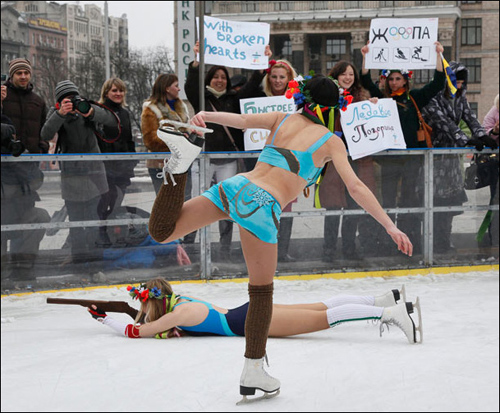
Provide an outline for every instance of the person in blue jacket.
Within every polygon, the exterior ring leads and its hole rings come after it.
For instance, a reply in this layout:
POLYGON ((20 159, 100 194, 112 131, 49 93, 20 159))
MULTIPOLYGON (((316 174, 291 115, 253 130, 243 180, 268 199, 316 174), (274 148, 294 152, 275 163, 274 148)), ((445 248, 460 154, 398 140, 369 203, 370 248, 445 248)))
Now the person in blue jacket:
MULTIPOLYGON (((426 148, 426 141, 419 141, 417 132, 420 126, 417 110, 422 110, 445 86, 445 76, 441 56, 444 49, 440 42, 435 42, 437 55, 435 72, 432 80, 422 88, 411 88, 412 71, 391 67, 381 73, 386 77, 385 87, 382 92, 373 82, 365 65, 366 55, 369 50, 369 45, 365 45, 361 50, 363 57, 363 64, 361 72, 361 82, 363 87, 368 90, 372 97, 383 98, 391 98, 396 102, 402 130, 407 148, 426 148)), ((382 204, 383 208, 410 208, 423 207, 423 156, 379 156, 375 158, 381 167, 381 182, 382 204)), ((398 214, 398 227, 409 236, 413 243, 415 255, 422 253, 422 230, 423 214, 398 214)), ((387 241, 385 237, 381 237, 380 241, 383 245, 387 241)), ((391 251, 382 246, 381 251, 391 251)))

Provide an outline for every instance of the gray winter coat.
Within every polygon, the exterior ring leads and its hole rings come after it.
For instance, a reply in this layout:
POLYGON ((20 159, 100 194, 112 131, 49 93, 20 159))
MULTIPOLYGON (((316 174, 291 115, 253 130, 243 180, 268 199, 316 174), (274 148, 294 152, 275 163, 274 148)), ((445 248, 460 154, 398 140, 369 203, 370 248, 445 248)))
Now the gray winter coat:
MULTIPOLYGON (((422 113, 424 119, 433 129, 432 138, 433 146, 450 148, 466 146, 469 139, 459 126, 461 120, 465 121, 472 133, 472 138, 478 139, 487 135, 471 110, 466 97, 468 71, 466 67, 456 62, 450 62, 450 68, 456 73, 465 71, 466 78, 461 89, 452 97, 447 87, 437 95, 423 108, 422 113)), ((434 201, 437 206, 459 205, 468 200, 464 188, 461 157, 457 155, 436 155, 434 159, 434 201)))
MULTIPOLYGON (((478 139, 486 135, 486 133, 469 106, 466 95, 467 87, 467 78, 461 89, 452 98, 447 87, 436 95, 422 110, 422 114, 425 120, 433 129, 433 147, 462 147, 466 146, 468 139, 467 135, 460 129, 459 124, 462 119, 469 127, 472 133, 472 138, 478 139)), ((468 79, 468 69, 460 63, 451 61, 450 68, 456 73, 465 71, 468 79)))
MULTIPOLYGON (((92 105, 94 113, 89 120, 78 114, 68 114, 62 117, 55 108, 51 108, 41 132, 42 139, 51 140, 58 132, 58 147, 60 153, 101 153, 91 123, 97 123, 112 127, 117 127, 117 120, 112 113, 96 105, 92 105)), ((103 161, 62 161, 61 166, 61 183, 62 199, 78 202, 90 200, 108 191, 108 187, 104 165, 103 161)))

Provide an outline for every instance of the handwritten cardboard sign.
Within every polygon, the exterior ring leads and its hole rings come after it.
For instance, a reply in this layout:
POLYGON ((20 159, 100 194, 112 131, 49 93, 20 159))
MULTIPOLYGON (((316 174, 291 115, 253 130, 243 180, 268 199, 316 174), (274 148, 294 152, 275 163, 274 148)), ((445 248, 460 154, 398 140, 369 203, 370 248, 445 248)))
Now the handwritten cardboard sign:
POLYGON ((438 18, 430 18, 426 19, 375 19, 371 20, 369 39, 370 40, 369 51, 366 55, 365 66, 368 69, 432 69, 436 67, 436 47, 433 43, 437 41, 438 33, 438 18))
MULTIPOLYGON (((268 97, 245 99, 240 99, 240 108, 242 114, 253 114, 275 112, 294 113, 296 108, 293 98, 288 99, 284 96, 275 96, 273 97, 268 97)), ((270 131, 265 129, 247 129, 244 134, 244 140, 245 150, 261 150, 264 146, 270 131)))
POLYGON ((402 131, 396 102, 392 99, 379 99, 377 104, 373 104, 369 101, 364 101, 352 104, 348 106, 345 112, 341 112, 341 122, 344 135, 349 149, 349 153, 353 160, 357 159, 388 149, 406 149, 406 145, 402 131))
MULTIPOLYGON (((268 57, 264 55, 266 45, 269 45, 270 29, 269 23, 255 23, 224 20, 208 16, 204 16, 204 58, 206 64, 221 65, 229 67, 252 69, 266 69, 268 66, 268 57)), ((199 27, 199 20, 197 17, 197 27, 199 27)))

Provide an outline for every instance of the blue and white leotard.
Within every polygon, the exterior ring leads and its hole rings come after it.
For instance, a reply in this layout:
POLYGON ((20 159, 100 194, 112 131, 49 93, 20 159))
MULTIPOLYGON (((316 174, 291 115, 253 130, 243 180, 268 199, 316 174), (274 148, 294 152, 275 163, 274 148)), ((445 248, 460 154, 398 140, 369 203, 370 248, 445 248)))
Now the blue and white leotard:
POLYGON ((173 308, 188 302, 195 302, 204 304, 209 310, 208 314, 204 321, 195 326, 176 326, 191 335, 210 335, 233 336, 244 336, 244 326, 249 303, 247 303, 237 308, 229 310, 227 314, 223 314, 214 309, 214 307, 210 303, 189 297, 181 296, 180 299, 188 300, 176 304, 173 308))

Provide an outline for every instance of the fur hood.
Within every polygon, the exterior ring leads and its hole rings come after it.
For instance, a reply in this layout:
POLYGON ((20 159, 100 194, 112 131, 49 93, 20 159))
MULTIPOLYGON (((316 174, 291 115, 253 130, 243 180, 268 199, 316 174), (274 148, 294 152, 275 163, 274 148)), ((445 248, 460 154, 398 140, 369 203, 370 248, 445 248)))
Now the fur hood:
POLYGON ((169 119, 186 123, 189 119, 188 114, 188 109, 183 100, 177 99, 174 105, 175 111, 171 109, 169 105, 164 105, 160 103, 155 104, 148 100, 144 102, 143 107, 143 111, 147 108, 151 110, 157 116, 158 120, 165 119, 169 119))
MULTIPOLYGON (((166 144, 157 137, 157 132, 160 120, 172 120, 187 123, 189 120, 188 109, 182 100, 178 99, 174 105, 175 111, 171 109, 168 104, 164 105, 160 103, 155 104, 148 100, 144 102, 141 120, 141 127, 144 145, 151 152, 168 152, 169 150, 166 144)), ((163 168, 163 161, 147 159, 146 164, 148 168, 163 168)))

